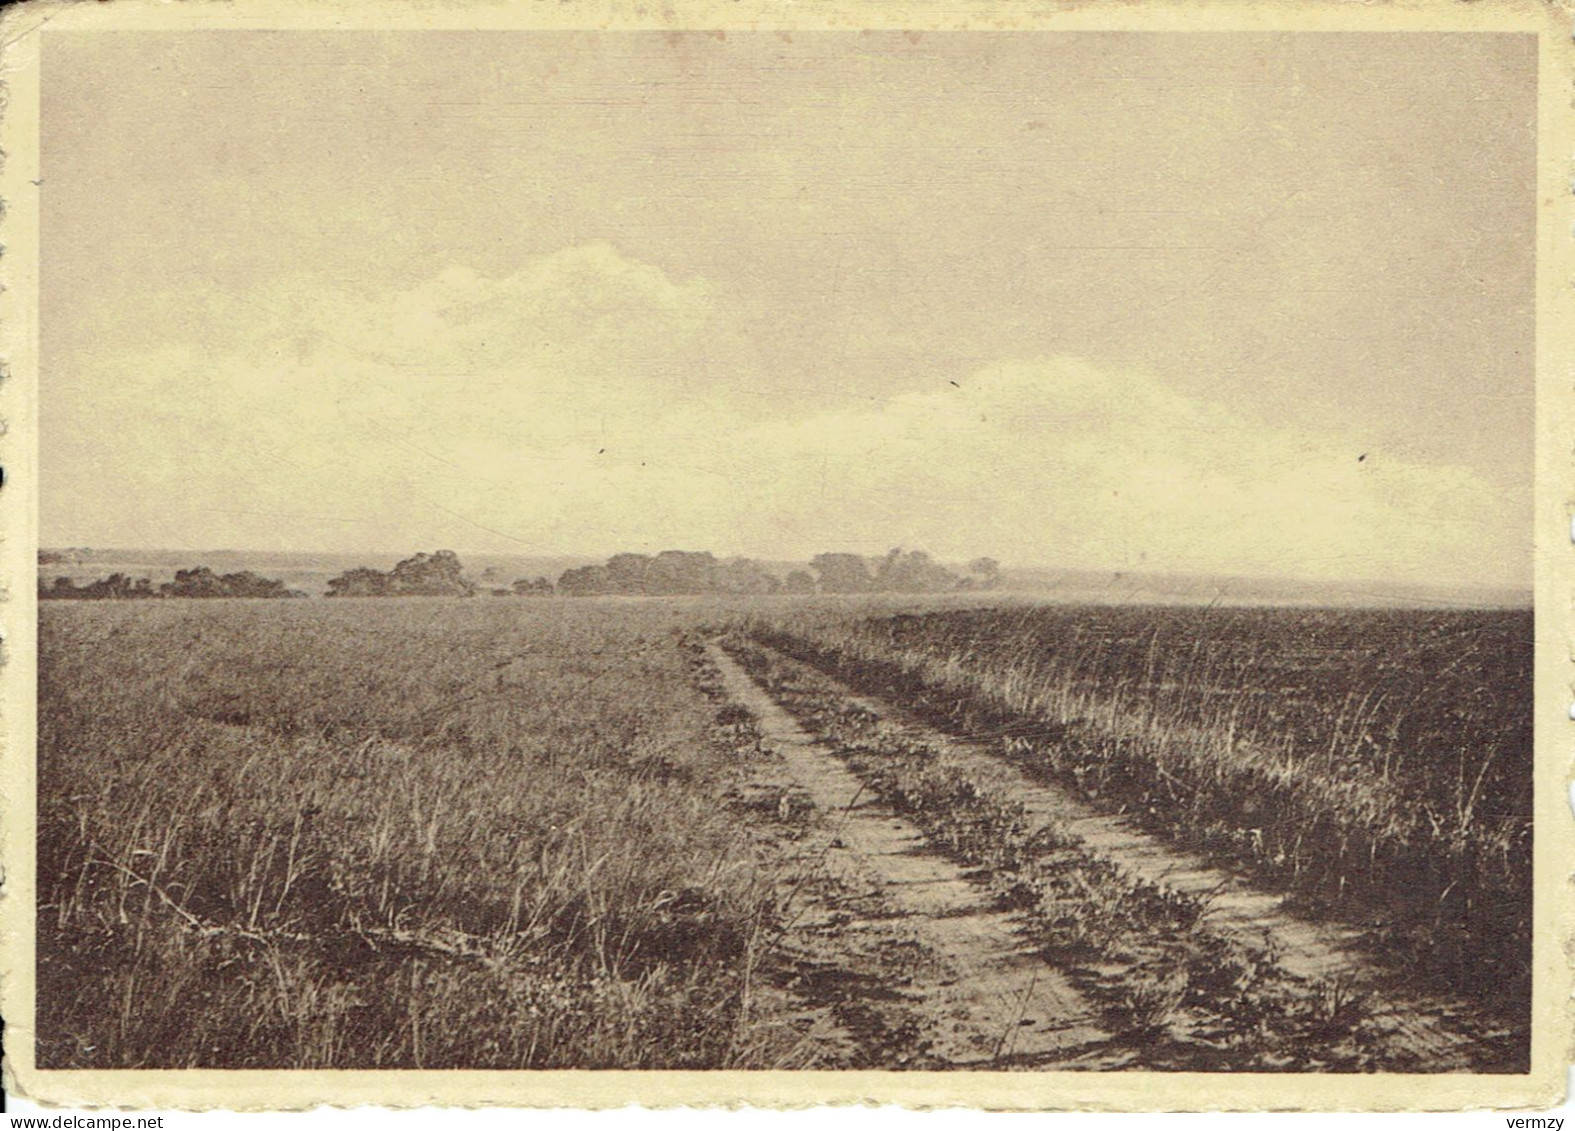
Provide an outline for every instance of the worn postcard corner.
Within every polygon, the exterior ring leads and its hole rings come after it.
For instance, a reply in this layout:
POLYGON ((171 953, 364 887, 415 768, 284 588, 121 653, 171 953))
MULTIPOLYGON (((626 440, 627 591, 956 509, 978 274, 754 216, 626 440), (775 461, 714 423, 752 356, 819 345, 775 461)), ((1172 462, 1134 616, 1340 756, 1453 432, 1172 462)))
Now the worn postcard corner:
POLYGON ((1558 4, 869 4, 316 5, 18 5, 1 20, 1 459, 0 983, 9 1088, 53 1106, 246 1111, 361 1104, 602 1108, 883 1104, 999 1110, 1463 1110, 1556 1105, 1571 1056, 1571 653, 1572 57, 1570 11, 1558 4))

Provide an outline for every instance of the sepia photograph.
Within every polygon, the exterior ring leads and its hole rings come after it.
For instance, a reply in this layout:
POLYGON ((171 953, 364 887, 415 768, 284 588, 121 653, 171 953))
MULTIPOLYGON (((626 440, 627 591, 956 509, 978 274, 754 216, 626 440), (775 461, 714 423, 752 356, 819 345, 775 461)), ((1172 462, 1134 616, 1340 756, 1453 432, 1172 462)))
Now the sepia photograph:
POLYGON ((30 985, 27 1068, 55 1081, 89 1070, 513 1070, 623 1070, 733 1074, 1021 1074, 1528 1078, 1546 967, 1534 961, 1537 605, 1539 35, 1536 30, 1092 27, 448 27, 130 26, 65 20, 29 33, 37 79, 36 374, 30 376, 37 524, 5 615, 36 617, 30 985))

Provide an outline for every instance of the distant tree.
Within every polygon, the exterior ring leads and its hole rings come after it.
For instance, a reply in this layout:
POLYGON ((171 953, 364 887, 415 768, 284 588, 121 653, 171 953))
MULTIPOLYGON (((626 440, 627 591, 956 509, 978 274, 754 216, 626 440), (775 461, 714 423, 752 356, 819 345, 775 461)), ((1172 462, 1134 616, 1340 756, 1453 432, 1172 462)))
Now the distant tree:
POLYGON ((329 597, 370 596, 474 596, 477 586, 464 575, 462 563, 453 551, 440 550, 431 554, 419 553, 398 563, 391 572, 384 572, 364 567, 349 570, 328 582, 329 597))
POLYGON ((845 594, 870 592, 873 587, 873 579, 870 574, 865 559, 858 555, 847 553, 822 553, 815 556, 809 565, 817 572, 819 587, 822 592, 845 594))
POLYGON ((557 592, 571 596, 591 596, 612 592, 608 571, 605 566, 589 565, 568 570, 561 575, 557 584, 557 592))
POLYGON ((714 591, 719 585, 719 567, 714 555, 708 552, 676 551, 661 551, 646 567, 644 592, 668 595, 701 594, 714 591))
POLYGON ((173 597, 206 598, 223 596, 221 579, 209 568, 200 566, 192 569, 177 570, 173 581, 162 585, 160 589, 163 595, 173 597))
POLYGON ((988 557, 981 557, 975 559, 968 564, 968 569, 977 588, 988 589, 996 588, 1000 582, 1000 565, 995 559, 988 557))
POLYGON ((781 583, 775 575, 753 560, 745 558, 733 558, 716 570, 712 589, 722 592, 740 594, 771 594, 779 591, 781 583))
POLYGON ((398 563, 391 574, 393 592, 399 595, 472 596, 477 588, 464 574, 461 562, 453 551, 440 550, 431 554, 419 553, 398 563))
POLYGON ((390 574, 366 567, 355 567, 328 581, 328 597, 358 597, 389 596, 393 590, 390 574))
POLYGON ((893 548, 876 564, 875 589, 885 592, 924 593, 938 592, 954 589, 957 585, 957 576, 932 560, 925 551, 916 550, 905 553, 899 548, 893 548))
POLYGON ((810 594, 815 592, 815 578, 805 570, 793 570, 787 576, 783 585, 783 591, 790 594, 810 594))
POLYGON ((652 584, 652 559, 647 555, 627 552, 617 554, 609 558, 605 566, 610 592, 625 594, 643 594, 649 592, 652 584))
POLYGON ((271 599, 304 597, 304 593, 289 589, 280 580, 264 578, 249 570, 218 576, 208 567, 197 567, 193 569, 177 570, 174 580, 159 586, 158 596, 192 598, 262 598, 271 599))
POLYGON ((230 594, 234 596, 277 599, 282 598, 301 598, 306 595, 301 591, 289 589, 282 580, 261 577, 251 571, 243 571, 224 575, 221 581, 230 594))
MULTIPOLYGON (((737 558, 720 563, 710 552, 662 551, 653 557, 635 553, 620 553, 609 559, 605 565, 580 567, 566 571, 558 580, 558 593, 576 596, 605 594, 662 596, 716 593, 772 593, 781 585, 774 574, 749 559, 737 558)), ((545 579, 537 579, 547 593, 553 591, 545 579)))
POLYGON ((532 580, 518 579, 512 583, 511 592, 516 596, 534 597, 543 596, 551 596, 554 592, 553 583, 545 577, 540 576, 532 580))
POLYGON ((121 573, 113 573, 109 577, 90 582, 79 587, 68 577, 57 577, 47 589, 40 585, 39 594, 41 599, 106 600, 147 599, 159 596, 148 578, 133 579, 121 573))

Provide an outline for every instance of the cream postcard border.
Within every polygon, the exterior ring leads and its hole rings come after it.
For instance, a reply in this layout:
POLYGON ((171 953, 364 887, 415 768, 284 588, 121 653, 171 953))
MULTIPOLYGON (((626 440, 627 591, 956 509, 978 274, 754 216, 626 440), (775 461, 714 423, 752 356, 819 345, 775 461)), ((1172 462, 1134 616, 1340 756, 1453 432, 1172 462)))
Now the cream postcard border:
POLYGON ((319 1105, 574 1107, 748 1105, 785 1108, 870 1102, 1017 1110, 1441 1110, 1550 1107, 1563 1096, 1571 1048, 1571 878, 1575 844, 1569 797, 1575 716, 1575 324, 1575 9, 1523 0, 1486 0, 1470 5, 1434 0, 1365 4, 1288 0, 1242 3, 1165 0, 1120 5, 970 0, 948 3, 866 0, 584 0, 578 3, 388 2, 293 3, 289 0, 75 3, 40 0, 10 8, 0 20, 0 80, 4 83, 0 303, 0 459, 5 471, 0 497, 0 741, 0 1004, 7 1026, 5 1081, 11 1091, 48 1104, 153 1109, 289 1110, 319 1105), (1533 1063, 1529 1075, 1046 1073, 434 1071, 39 1070, 33 1065, 36 623, 40 42, 55 32, 242 29, 517 30, 547 29, 854 30, 866 27, 909 30, 1380 31, 1519 31, 1539 38, 1537 290, 1536 754, 1533 1063))

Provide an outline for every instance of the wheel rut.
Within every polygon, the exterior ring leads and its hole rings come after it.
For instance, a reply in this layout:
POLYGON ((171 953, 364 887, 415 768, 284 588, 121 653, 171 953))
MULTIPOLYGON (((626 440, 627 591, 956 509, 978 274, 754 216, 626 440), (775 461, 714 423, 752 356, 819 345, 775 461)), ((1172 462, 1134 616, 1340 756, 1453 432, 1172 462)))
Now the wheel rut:
POLYGON ((837 684, 846 703, 870 714, 901 735, 946 755, 949 761, 997 784, 1021 805, 1032 823, 1052 825, 1136 878, 1195 897, 1206 904, 1202 920, 1210 930, 1263 944, 1284 971, 1328 992, 1343 992, 1365 996, 1371 1025, 1392 1056, 1423 1071, 1499 1071, 1496 1043, 1504 1034, 1464 1002, 1418 988, 1398 972, 1384 967, 1359 947, 1361 932, 1347 925, 1309 920, 1286 909, 1283 895, 1259 888, 1243 877, 1220 868, 1196 854, 1170 846, 1126 816, 1102 812, 1084 800, 1019 768, 992 743, 947 735, 895 705, 837 684))
POLYGON ((849 693, 849 702, 868 710, 916 739, 946 752, 959 763, 1009 781, 1011 793, 1035 823, 1055 822, 1089 850, 1139 878, 1204 900, 1203 921, 1211 930, 1265 943, 1280 967, 1296 977, 1368 995, 1370 1018, 1392 1048, 1440 1071, 1477 1069, 1486 1053, 1480 1038, 1454 1024, 1474 1012, 1466 1003, 1435 994, 1414 992, 1359 949, 1360 930, 1341 924, 1308 920, 1286 909, 1284 895, 1260 889, 1243 877, 1214 866, 1199 855, 1169 846, 1124 815, 1103 813, 1068 792, 1031 777, 981 743, 946 736, 884 701, 849 693))
POLYGON ((1095 1006, 1024 940, 1018 915, 996 909, 989 893, 959 866, 929 848, 920 830, 886 806, 838 759, 817 742, 729 656, 712 642, 706 650, 728 696, 754 714, 763 742, 780 757, 783 772, 814 806, 824 830, 817 866, 843 890, 859 895, 833 910, 821 905, 807 910, 820 927, 848 937, 881 935, 890 946, 904 936, 923 948, 931 960, 917 965, 903 991, 916 1017, 914 1039, 940 1067, 1118 1068, 1130 1062, 1131 1052, 1114 1046, 1095 1006))

